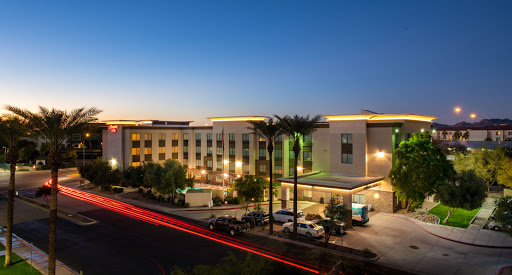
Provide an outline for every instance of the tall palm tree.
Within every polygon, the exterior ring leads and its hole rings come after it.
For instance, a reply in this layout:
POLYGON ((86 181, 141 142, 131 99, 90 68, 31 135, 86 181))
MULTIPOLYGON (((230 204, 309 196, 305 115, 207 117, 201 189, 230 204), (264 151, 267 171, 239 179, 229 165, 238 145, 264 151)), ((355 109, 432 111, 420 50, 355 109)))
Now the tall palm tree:
POLYGON ((267 150, 269 154, 269 168, 270 172, 269 189, 269 234, 273 234, 273 214, 272 216, 273 208, 273 161, 272 157, 274 148, 274 142, 277 137, 282 134, 281 128, 278 124, 274 122, 273 118, 270 118, 267 123, 263 121, 247 121, 252 125, 248 129, 252 130, 252 134, 258 135, 264 137, 267 143, 267 150))
POLYGON ((12 265, 12 257, 11 259, 12 247, 13 221, 14 202, 15 184, 15 178, 16 164, 19 157, 19 149, 18 145, 21 138, 27 136, 29 129, 25 120, 17 116, 9 115, 4 115, 0 120, 0 140, 8 147, 9 151, 7 158, 10 165, 10 177, 8 189, 8 200, 6 224, 7 228, 6 237, 6 249, 4 266, 8 266, 12 265))
POLYGON ((275 115, 279 122, 278 124, 281 128, 283 133, 287 134, 294 142, 293 149, 295 157, 294 162, 294 197, 293 208, 294 212, 293 233, 293 238, 296 239, 297 237, 297 211, 298 213, 297 204, 297 172, 298 160, 301 150, 300 139, 304 136, 311 134, 315 132, 317 127, 317 124, 320 120, 322 116, 321 115, 317 115, 311 118, 309 115, 305 117, 296 115, 292 117, 288 116, 280 117, 275 115))
POLYGON ((81 108, 75 109, 69 112, 52 108, 51 110, 44 107, 39 106, 39 112, 35 113, 12 106, 6 106, 6 109, 27 120, 32 131, 47 143, 49 151, 48 159, 51 170, 51 185, 50 206, 49 229, 48 269, 48 274, 55 275, 56 253, 56 233, 57 211, 57 195, 58 173, 62 160, 60 150, 71 134, 80 132, 84 125, 97 120, 95 116, 102 111, 95 108, 81 108))

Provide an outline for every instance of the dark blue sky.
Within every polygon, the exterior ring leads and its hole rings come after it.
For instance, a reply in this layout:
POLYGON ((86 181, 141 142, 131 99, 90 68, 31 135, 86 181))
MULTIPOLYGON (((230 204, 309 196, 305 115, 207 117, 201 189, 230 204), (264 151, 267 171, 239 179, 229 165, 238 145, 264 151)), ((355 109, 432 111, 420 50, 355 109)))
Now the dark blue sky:
POLYGON ((469 113, 475 112, 478 118, 512 118, 510 106, 512 99, 512 1, 214 1, 39 1, 0 1, 0 82, 1 102, 32 109, 38 105, 71 108, 83 105, 96 106, 104 110, 101 119, 138 119, 191 120, 204 124, 208 116, 294 114, 351 114, 366 109, 387 113, 415 113, 438 116, 439 123, 455 123, 454 106, 462 107, 459 120, 469 120, 469 113))

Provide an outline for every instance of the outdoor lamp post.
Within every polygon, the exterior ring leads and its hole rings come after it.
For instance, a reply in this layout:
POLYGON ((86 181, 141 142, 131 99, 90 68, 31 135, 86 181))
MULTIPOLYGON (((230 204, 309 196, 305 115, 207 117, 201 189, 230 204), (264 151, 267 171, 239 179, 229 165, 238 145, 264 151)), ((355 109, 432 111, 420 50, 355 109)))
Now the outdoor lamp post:
POLYGON ((474 123, 474 122, 476 115, 475 114, 471 114, 471 117, 473 121, 473 125, 474 123))
POLYGON ((457 125, 458 123, 458 115, 461 110, 461 109, 457 107, 456 109, 455 107, 455 109, 457 116, 457 125))

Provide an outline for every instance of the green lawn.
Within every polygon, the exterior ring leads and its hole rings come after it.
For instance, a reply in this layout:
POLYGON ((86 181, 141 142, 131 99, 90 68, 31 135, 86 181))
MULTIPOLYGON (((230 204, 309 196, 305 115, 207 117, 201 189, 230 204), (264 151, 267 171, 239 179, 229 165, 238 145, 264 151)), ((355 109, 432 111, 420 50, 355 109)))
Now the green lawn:
POLYGON ((4 245, 0 243, 0 251, 1 251, 5 250, 5 246, 4 245))
POLYGON ((466 211, 466 223, 465 220, 465 210, 459 209, 453 213, 451 215, 447 223, 442 223, 448 214, 448 211, 446 206, 439 204, 428 211, 433 214, 440 218, 440 224, 450 226, 463 228, 467 228, 469 225, 469 223, 478 212, 481 207, 471 211, 466 211))
POLYGON ((33 274, 41 274, 39 271, 34 268, 31 267, 30 264, 22 260, 18 255, 14 254, 12 254, 12 259, 13 265, 12 265, 8 267, 4 267, 3 264, 5 260, 5 256, 1 256, 0 259, 0 274, 18 275, 33 274))

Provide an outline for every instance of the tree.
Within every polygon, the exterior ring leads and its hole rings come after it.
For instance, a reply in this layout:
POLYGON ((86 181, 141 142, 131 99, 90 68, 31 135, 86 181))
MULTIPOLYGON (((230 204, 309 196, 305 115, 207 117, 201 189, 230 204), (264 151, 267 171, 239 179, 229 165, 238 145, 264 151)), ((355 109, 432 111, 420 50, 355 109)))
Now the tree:
POLYGON ((45 184, 43 186, 38 188, 36 191, 35 195, 34 195, 36 198, 43 197, 47 205, 49 206, 50 199, 51 193, 51 187, 45 184))
POLYGON ((454 133, 452 137, 453 140, 457 140, 461 139, 462 135, 463 134, 459 131, 458 131, 454 132, 454 133))
POLYGON ((94 186, 104 186, 117 185, 121 182, 122 174, 121 169, 115 169, 106 161, 102 158, 98 158, 93 161, 86 164, 77 168, 82 178, 89 180, 94 186))
POLYGON ((277 123, 273 122, 273 118, 270 118, 266 124, 264 121, 248 121, 252 126, 247 128, 251 130, 253 134, 261 136, 265 138, 267 145, 267 149, 269 156, 269 188, 269 211, 270 215, 269 220, 269 234, 273 234, 273 214, 272 216, 273 208, 273 176, 274 172, 273 167, 273 158, 272 158, 274 147, 273 147, 275 139, 282 134, 282 130, 277 123))
POLYGON ((453 212, 460 208, 471 211, 481 206, 486 198, 486 187, 482 180, 477 176, 473 170, 465 170, 459 172, 454 180, 450 181, 440 186, 438 191, 436 194, 436 198, 444 205, 448 207, 448 214, 443 223, 447 222, 453 212), (450 206, 452 209, 450 212, 450 206))
POLYGON ((301 137, 314 133, 317 129, 317 123, 320 121, 321 117, 319 114, 311 118, 309 115, 305 117, 296 115, 292 117, 288 116, 280 117, 276 115, 276 117, 278 120, 278 125, 280 126, 283 133, 289 136, 289 137, 294 143, 293 147, 294 157, 294 197, 293 208, 294 212, 293 233, 293 237, 296 241, 297 237, 297 214, 298 210, 297 203, 297 199, 298 195, 297 190, 297 175, 298 159, 300 154, 301 148, 301 137))
POLYGON ((74 164, 78 156, 75 150, 71 149, 72 150, 69 150, 65 153, 63 155, 63 159, 66 163, 66 164, 69 169, 69 164, 74 164))
POLYGON ((80 108, 69 111, 70 112, 56 109, 50 109, 40 106, 39 111, 35 113, 12 106, 6 106, 6 109, 27 120, 32 131, 45 142, 48 143, 49 152, 48 161, 51 168, 51 177, 52 181, 50 201, 49 234, 48 265, 48 274, 55 275, 56 253, 56 233, 57 211, 57 198, 58 170, 62 162, 62 158, 60 150, 70 135, 77 132, 86 124, 97 120, 95 116, 102 111, 95 108, 80 108))
POLYGON ((133 167, 135 166, 131 166, 124 170, 123 173, 123 182, 126 186, 130 186, 135 188, 139 188, 143 186, 144 186, 144 166, 139 166, 133 167))
POLYGON ((148 186, 151 190, 149 192, 153 191, 152 190, 158 183, 164 175, 164 171, 163 167, 159 164, 153 162, 149 162, 144 165, 144 174, 143 178, 144 186, 148 186))
POLYGON ((490 150, 485 147, 481 148, 477 148, 472 152, 465 155, 461 154, 455 154, 454 162, 454 166, 457 171, 470 170, 474 170, 477 176, 483 180, 487 187, 488 191, 490 191, 490 186, 497 181, 498 172, 501 167, 503 158, 505 157, 503 150, 490 150))
POLYGON ((34 142, 27 140, 21 140, 18 144, 19 151, 19 155, 18 162, 24 163, 28 163, 31 160, 35 159, 38 155, 37 144, 34 142))
POLYGON ((390 181, 397 194, 398 198, 407 201, 407 212, 412 203, 421 204, 427 196, 433 195, 441 184, 452 178, 455 174, 452 164, 447 160, 446 155, 442 152, 440 148, 434 146, 428 133, 413 133, 412 137, 407 141, 401 142, 399 146, 394 152, 396 159, 389 174, 390 181))
POLYGON ((0 120, 0 140, 7 146, 9 150, 7 155, 7 159, 10 165, 10 176, 8 190, 8 200, 6 226, 7 227, 6 234, 6 249, 4 266, 8 266, 12 265, 12 245, 13 223, 14 204, 15 186, 15 179, 16 163, 19 157, 19 149, 18 145, 22 137, 25 137, 28 133, 29 128, 27 126, 27 122, 23 119, 19 117, 11 115, 4 115, 0 120))
POLYGON ((506 196, 501 198, 497 198, 495 202, 496 208, 494 215, 495 221, 500 224, 501 224, 501 228, 508 236, 512 237, 512 196, 506 196))
POLYGON ((467 130, 462 136, 462 139, 468 140, 470 136, 470 134, 467 130))
POLYGON ((235 181, 234 188, 237 192, 237 196, 241 199, 241 204, 244 209, 248 212, 248 207, 251 202, 260 202, 263 198, 264 191, 265 185, 269 183, 261 177, 252 175, 246 175, 243 177, 237 178, 235 181))
POLYGON ((163 164, 163 174, 159 182, 158 180, 153 183, 156 191, 162 194, 171 194, 171 202, 174 203, 175 195, 177 189, 184 189, 187 187, 193 187, 194 182, 194 178, 188 179, 187 176, 187 170, 177 161, 171 159, 167 159, 163 164))
POLYGON ((443 139, 447 139, 446 138, 448 134, 448 132, 447 131, 443 131, 442 133, 443 139))
POLYGON ((497 179, 499 183, 512 188, 512 159, 508 157, 504 157, 502 161, 501 165, 498 170, 497 179))
POLYGON ((352 221, 352 212, 343 204, 337 204, 332 198, 331 201, 328 203, 323 211, 325 218, 329 220, 330 224, 329 228, 326 228, 325 233, 325 246, 327 246, 331 234, 331 230, 335 225, 334 221, 338 220, 342 221, 346 224, 350 224, 352 221))

